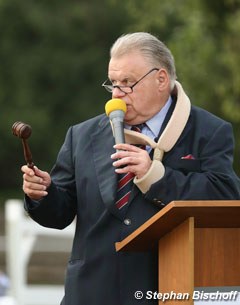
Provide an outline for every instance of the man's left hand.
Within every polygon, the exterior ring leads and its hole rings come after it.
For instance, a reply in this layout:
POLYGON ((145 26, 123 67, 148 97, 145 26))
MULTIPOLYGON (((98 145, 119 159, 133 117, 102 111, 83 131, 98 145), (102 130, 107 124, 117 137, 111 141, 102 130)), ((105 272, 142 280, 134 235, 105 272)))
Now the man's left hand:
POLYGON ((141 148, 128 144, 117 144, 113 147, 118 151, 110 156, 114 160, 113 165, 116 169, 115 170, 116 173, 125 173, 130 172, 134 174, 138 179, 142 178, 148 171, 150 167, 152 162, 147 151, 141 148))

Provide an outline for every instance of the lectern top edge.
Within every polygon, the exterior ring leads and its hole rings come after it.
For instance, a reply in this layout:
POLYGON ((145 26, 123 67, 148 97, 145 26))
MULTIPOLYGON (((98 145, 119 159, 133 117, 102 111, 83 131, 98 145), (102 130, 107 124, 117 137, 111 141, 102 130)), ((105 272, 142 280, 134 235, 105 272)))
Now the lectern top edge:
POLYGON ((175 227, 185 220, 190 217, 194 217, 195 221, 194 222, 196 227, 220 227, 233 228, 240 227, 240 201, 235 200, 231 201, 222 200, 218 201, 173 201, 148 220, 132 233, 123 240, 116 243, 116 250, 119 251, 123 250, 127 251, 132 249, 139 250, 148 248, 162 236, 171 231, 175 227))
POLYGON ((184 201, 183 200, 179 201, 174 201, 170 202, 167 206, 171 206, 182 207, 214 207, 212 206, 221 207, 227 206, 232 207, 240 207, 240 200, 199 200, 189 200, 184 201))

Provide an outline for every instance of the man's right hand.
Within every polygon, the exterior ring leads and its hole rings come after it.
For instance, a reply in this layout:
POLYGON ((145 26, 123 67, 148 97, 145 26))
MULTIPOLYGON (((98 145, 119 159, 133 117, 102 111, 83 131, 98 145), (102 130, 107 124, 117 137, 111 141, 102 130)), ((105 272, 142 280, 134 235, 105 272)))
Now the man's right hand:
POLYGON ((34 170, 24 165, 21 169, 23 173, 23 190, 26 195, 30 198, 34 200, 39 200, 44 197, 48 195, 47 188, 50 186, 51 182, 51 178, 49 174, 49 173, 42 171, 35 166, 34 165, 34 170))

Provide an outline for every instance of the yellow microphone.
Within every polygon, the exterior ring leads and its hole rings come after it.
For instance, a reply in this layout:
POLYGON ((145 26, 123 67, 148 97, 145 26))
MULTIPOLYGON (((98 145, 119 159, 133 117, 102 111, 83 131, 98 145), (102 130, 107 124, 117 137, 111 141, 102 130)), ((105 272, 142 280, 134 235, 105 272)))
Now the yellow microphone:
POLYGON ((124 130, 123 126, 123 122, 126 110, 127 110, 126 104, 123 100, 119 99, 110 99, 105 105, 105 110, 106 114, 109 118, 112 124, 113 134, 115 138, 115 143, 117 144, 121 143, 125 143, 124 130))

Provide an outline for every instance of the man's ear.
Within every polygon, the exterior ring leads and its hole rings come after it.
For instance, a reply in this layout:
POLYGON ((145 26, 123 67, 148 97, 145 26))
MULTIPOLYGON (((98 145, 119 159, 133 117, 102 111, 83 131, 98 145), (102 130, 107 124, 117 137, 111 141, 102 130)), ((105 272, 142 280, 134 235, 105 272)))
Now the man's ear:
POLYGON ((164 91, 169 88, 170 84, 170 79, 168 74, 166 70, 167 69, 162 68, 158 71, 157 76, 157 78, 159 86, 159 90, 162 91, 164 91))

